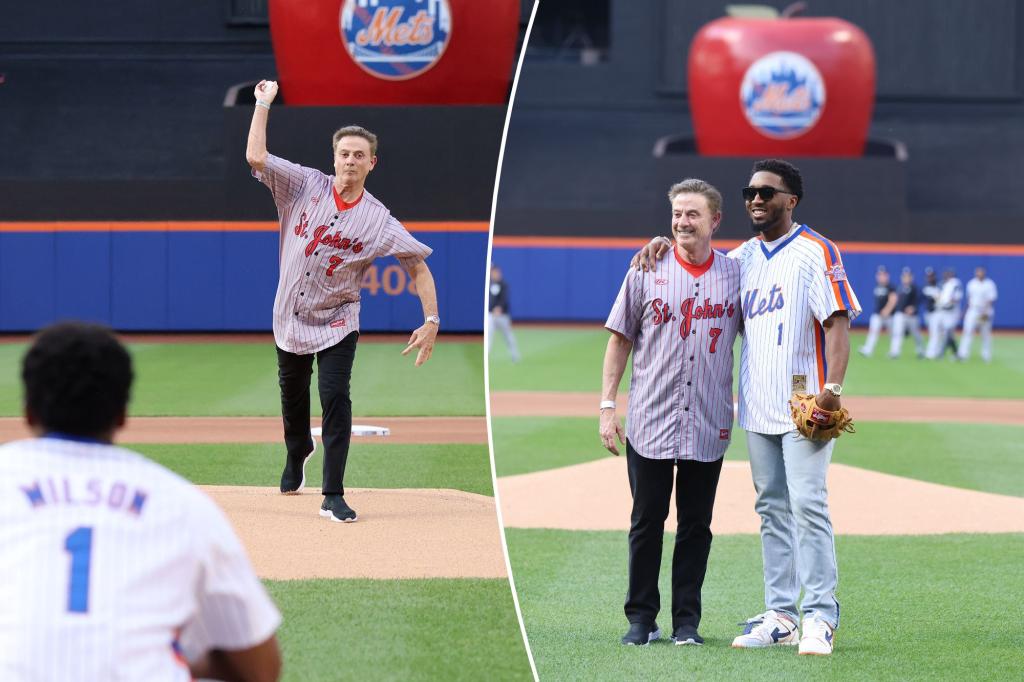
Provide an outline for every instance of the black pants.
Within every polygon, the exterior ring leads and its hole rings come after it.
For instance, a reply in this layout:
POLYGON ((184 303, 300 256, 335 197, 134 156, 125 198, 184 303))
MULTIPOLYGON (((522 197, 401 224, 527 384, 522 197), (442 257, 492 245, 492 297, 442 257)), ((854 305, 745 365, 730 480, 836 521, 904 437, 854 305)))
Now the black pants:
MULTIPOLYGON (((351 436, 352 418, 350 382, 359 332, 352 332, 336 345, 315 353, 318 366, 318 390, 323 411, 322 428, 322 440, 324 447, 323 482, 323 494, 344 494, 343 482, 351 436)), ((310 450, 310 382, 314 354, 298 355, 277 348, 279 378, 285 443, 288 458, 304 459, 310 450)))
POLYGON ((712 539, 710 526, 716 490, 722 466, 722 459, 709 463, 686 460, 654 460, 641 457, 627 441, 627 466, 633 501, 629 539, 629 585, 625 605, 625 614, 630 623, 652 623, 660 611, 660 595, 658 583, 664 537, 664 526, 668 513, 674 477, 676 486, 677 528, 672 565, 672 627, 689 626, 698 627, 701 616, 701 588, 704 580, 712 539))

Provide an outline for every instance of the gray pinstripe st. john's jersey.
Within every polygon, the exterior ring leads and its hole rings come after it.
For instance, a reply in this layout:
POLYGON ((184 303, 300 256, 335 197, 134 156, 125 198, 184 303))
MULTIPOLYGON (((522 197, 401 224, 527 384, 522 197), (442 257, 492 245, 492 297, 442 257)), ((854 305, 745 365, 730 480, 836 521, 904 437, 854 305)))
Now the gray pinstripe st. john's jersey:
POLYGON ((412 237, 384 205, 367 191, 353 204, 344 204, 333 188, 334 177, 315 169, 301 166, 269 154, 263 172, 253 170, 253 176, 269 187, 278 208, 280 221, 279 282, 274 305, 273 326, 276 344, 283 350, 297 354, 310 354, 337 344, 350 333, 359 330, 360 290, 364 274, 375 258, 394 254, 408 272, 412 260, 427 257, 433 250, 412 237))
POLYGON ((691 266, 675 254, 662 259, 653 273, 629 270, 605 326, 633 341, 633 358, 626 435, 636 452, 649 459, 686 459, 707 462, 720 460, 728 446, 733 418, 732 373, 734 340, 741 321, 739 294, 740 264, 715 251, 703 266, 691 266))

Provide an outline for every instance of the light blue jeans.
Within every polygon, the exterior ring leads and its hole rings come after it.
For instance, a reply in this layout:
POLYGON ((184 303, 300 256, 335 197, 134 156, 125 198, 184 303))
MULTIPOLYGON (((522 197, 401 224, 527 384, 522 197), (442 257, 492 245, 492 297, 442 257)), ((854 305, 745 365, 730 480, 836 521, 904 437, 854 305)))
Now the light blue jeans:
POLYGON ((766 608, 786 614, 799 623, 798 613, 808 616, 816 614, 834 628, 839 625, 839 605, 835 597, 838 576, 833 531, 828 507, 826 477, 835 440, 820 442, 807 440, 794 431, 777 435, 761 434, 747 431, 747 438, 752 477, 757 496, 755 509, 760 516, 764 572, 766 608), (798 611, 801 586, 804 591, 802 609, 798 611))

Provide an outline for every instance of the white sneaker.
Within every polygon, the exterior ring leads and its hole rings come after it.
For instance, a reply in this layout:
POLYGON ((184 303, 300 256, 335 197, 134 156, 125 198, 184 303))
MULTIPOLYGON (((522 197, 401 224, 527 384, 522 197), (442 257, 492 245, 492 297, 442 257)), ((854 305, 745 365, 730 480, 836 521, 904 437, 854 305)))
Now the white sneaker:
POLYGON ((755 616, 740 624, 745 626, 743 634, 736 637, 732 643, 732 648, 756 648, 780 645, 794 646, 800 642, 800 634, 795 622, 788 617, 772 610, 755 616))
POLYGON ((830 655, 833 650, 833 628, 826 622, 816 616, 803 619, 803 637, 800 639, 798 653, 802 655, 830 655))

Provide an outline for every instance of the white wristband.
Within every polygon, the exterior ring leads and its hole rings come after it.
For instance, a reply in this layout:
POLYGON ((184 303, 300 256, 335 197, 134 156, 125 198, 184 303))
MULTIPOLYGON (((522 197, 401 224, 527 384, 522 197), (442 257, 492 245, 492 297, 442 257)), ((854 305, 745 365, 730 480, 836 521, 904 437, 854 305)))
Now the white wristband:
POLYGON ((267 103, 263 101, 259 100, 256 101, 256 106, 261 106, 269 110, 271 106, 267 103))
POLYGON ((615 401, 609 400, 602 400, 600 403, 600 410, 609 409, 615 409, 616 405, 615 401))

